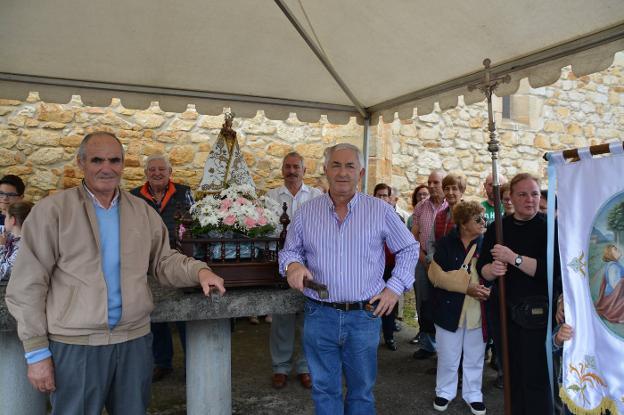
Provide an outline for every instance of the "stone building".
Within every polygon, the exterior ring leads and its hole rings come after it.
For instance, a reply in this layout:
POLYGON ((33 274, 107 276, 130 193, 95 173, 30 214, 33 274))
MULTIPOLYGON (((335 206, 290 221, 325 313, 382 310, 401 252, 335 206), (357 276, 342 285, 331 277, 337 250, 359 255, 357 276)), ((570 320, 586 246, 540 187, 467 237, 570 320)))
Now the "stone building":
MULTIPOLYGON (((223 122, 223 116, 200 115, 191 104, 184 113, 164 112, 155 102, 147 110, 127 109, 115 98, 108 107, 86 107, 76 95, 67 104, 43 103, 35 91, 24 101, 0 99, 0 174, 16 174, 26 179, 28 198, 37 200, 53 191, 77 185, 81 177, 75 162, 76 149, 85 133, 97 130, 113 130, 126 147, 127 157, 122 186, 129 189, 144 181, 143 164, 146 157, 155 153, 168 153, 174 169, 174 180, 196 187, 201 179, 204 162, 223 122)), ((524 170, 544 177, 545 165, 542 156, 547 151, 585 146, 622 139, 624 128, 624 53, 618 53, 611 67, 602 72, 577 79, 567 67, 563 70, 559 81, 551 86, 533 89, 524 82, 515 95, 494 102, 501 143, 501 164, 503 173, 509 177, 524 170)), ((464 105, 460 97, 460 106, 442 113, 438 108, 432 114, 373 125, 369 150, 369 187, 382 180, 401 191, 403 207, 409 206, 409 195, 415 186, 424 182, 432 168, 465 174, 468 180, 467 197, 481 197, 481 184, 490 167, 490 157, 487 151, 487 114, 485 104, 464 105)), ((363 128, 353 121, 345 125, 333 125, 322 119, 316 123, 301 123, 293 113, 288 120, 270 120, 260 111, 254 118, 236 119, 234 123, 242 150, 259 189, 269 189, 281 183, 280 170, 282 156, 293 149, 305 155, 308 172, 306 182, 316 186, 322 185, 322 155, 324 147, 340 142, 348 142, 363 147, 363 128)))

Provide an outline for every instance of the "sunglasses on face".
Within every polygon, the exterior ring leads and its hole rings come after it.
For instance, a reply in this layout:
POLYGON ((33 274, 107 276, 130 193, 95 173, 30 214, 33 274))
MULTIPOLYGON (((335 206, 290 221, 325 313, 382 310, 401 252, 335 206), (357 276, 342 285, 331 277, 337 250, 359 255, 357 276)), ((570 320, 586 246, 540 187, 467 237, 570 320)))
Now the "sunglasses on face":
POLYGON ((486 222, 486 220, 484 216, 480 215, 474 217, 474 221, 478 224, 485 224, 486 222))

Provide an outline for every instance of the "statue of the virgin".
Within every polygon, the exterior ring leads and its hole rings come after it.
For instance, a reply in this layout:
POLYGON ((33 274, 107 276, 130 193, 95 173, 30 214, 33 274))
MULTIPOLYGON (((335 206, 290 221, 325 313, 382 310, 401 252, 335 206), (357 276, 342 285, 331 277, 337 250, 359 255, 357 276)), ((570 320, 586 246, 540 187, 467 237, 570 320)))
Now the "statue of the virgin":
POLYGON ((205 165, 202 179, 199 190, 204 193, 218 193, 225 188, 234 185, 249 185, 256 188, 245 161, 241 153, 237 140, 236 132, 232 129, 233 113, 227 112, 225 115, 225 121, 216 142, 207 159, 205 165))

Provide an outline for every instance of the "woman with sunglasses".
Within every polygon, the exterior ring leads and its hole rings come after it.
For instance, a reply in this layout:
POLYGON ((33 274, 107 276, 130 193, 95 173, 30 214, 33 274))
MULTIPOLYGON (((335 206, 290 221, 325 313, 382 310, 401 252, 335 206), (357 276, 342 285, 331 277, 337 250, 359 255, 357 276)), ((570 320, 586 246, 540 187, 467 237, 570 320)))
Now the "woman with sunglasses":
POLYGON ((475 268, 476 261, 485 229, 484 209, 477 201, 454 203, 452 215, 457 226, 436 242, 434 256, 428 275, 434 287, 434 319, 438 357, 436 381, 436 397, 433 404, 435 410, 442 412, 447 409, 450 401, 454 399, 457 393, 459 364, 463 353, 462 370, 462 397, 474 415, 482 415, 486 413, 481 387, 486 343, 484 316, 481 303, 489 298, 489 289, 482 285, 475 268))

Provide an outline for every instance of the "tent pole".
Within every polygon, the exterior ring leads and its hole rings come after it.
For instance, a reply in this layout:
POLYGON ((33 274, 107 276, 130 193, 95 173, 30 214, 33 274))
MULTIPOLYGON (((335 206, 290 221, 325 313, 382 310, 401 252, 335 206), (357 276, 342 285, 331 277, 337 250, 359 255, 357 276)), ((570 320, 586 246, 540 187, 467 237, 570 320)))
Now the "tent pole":
MULTIPOLYGON (((487 99, 488 111, 488 128, 490 141, 488 143, 488 150, 491 154, 492 164, 492 173, 494 200, 496 244, 503 244, 503 234, 500 189, 498 160, 499 144, 497 137, 492 105, 492 95, 496 88, 501 83, 506 83, 510 82, 510 74, 503 77, 493 77, 490 71, 490 59, 485 59, 483 63, 485 67, 485 77, 484 81, 478 84, 469 86, 469 90, 479 89, 483 92, 487 99)), ((499 294, 499 306, 501 330, 501 339, 503 362, 504 404, 504 411, 505 415, 511 415, 511 399, 509 349, 507 327, 506 285, 505 281, 505 277, 498 278, 499 294)))
POLYGON ((321 62, 325 68, 338 84, 345 94, 346 94, 363 118, 369 118, 369 113, 359 101, 338 73, 329 60, 327 56, 314 41, 310 38, 308 34, 287 5, 284 0, 274 0, 276 4, 304 40, 308 46, 321 62))
POLYGON ((365 118, 364 122, 363 131, 363 151, 364 165, 365 173, 362 179, 361 190, 363 193, 367 193, 368 181, 369 168, 370 140, 370 118, 365 118))

